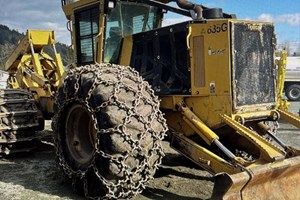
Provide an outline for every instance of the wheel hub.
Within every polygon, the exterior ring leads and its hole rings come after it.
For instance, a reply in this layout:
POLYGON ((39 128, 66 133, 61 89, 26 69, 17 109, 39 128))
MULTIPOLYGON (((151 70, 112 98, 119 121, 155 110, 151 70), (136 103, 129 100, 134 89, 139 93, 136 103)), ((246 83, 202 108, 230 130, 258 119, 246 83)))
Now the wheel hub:
POLYGON ((295 88, 293 89, 292 89, 290 93, 293 98, 299 98, 300 94, 300 93, 299 89, 295 88))
POLYGON ((75 161, 79 168, 84 168, 88 166, 92 159, 95 149, 95 144, 96 132, 92 118, 87 108, 79 104, 75 104, 77 105, 72 106, 68 113, 66 122, 65 127, 67 149, 71 159, 75 161))

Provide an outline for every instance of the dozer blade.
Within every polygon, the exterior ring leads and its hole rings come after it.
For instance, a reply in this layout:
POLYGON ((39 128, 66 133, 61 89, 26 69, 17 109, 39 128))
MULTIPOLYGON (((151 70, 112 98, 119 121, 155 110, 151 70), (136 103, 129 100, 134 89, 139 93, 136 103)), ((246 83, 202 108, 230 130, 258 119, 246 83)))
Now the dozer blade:
POLYGON ((220 173, 215 176, 215 184, 213 192, 212 199, 216 199, 235 200, 239 199, 248 200, 252 200, 256 199, 260 200, 264 199, 269 200, 293 200, 300 199, 300 156, 295 157, 272 163, 254 167, 249 169, 245 169, 245 171, 237 174, 230 175, 226 173, 220 173))

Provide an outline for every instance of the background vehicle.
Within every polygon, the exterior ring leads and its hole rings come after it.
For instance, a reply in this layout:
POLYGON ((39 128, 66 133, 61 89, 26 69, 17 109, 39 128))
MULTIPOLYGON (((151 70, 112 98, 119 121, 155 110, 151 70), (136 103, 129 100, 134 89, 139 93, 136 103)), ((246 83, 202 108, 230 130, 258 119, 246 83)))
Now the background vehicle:
MULTIPOLYGON (((287 69, 286 71, 285 84, 285 93, 287 97, 290 101, 299 101, 300 99, 300 70, 291 70, 287 69)), ((299 62, 300 64, 300 61, 299 62)))
POLYGON ((284 89, 286 97, 291 101, 296 101, 300 100, 300 72, 299 68, 300 64, 300 60, 299 57, 288 57, 286 58, 287 64, 284 71, 285 75, 284 84, 284 89))
POLYGON ((56 53, 55 46, 54 31, 46 31, 28 30, 25 36, 20 42, 8 59, 6 63, 5 69, 9 74, 3 73, 3 80, 8 82, 4 84, 10 89, 1 89, 1 95, 0 99, 1 105, 1 124, 0 129, 1 133, 0 146, 0 155, 23 152, 28 152, 34 149, 37 138, 36 131, 44 129, 44 119, 51 119, 53 112, 54 96, 58 86, 63 79, 62 75, 64 71, 60 55, 56 53), (45 48, 52 48, 54 52, 53 58, 44 52, 45 48))
MULTIPOLYGON (((218 198, 253 199, 258 193, 263 198, 282 198, 297 199, 300 195, 296 187, 300 183, 299 170, 300 163, 299 150, 287 146, 274 135, 280 117, 300 128, 300 118, 280 108, 277 102, 276 82, 274 54, 275 46, 274 25, 270 23, 235 19, 234 15, 224 14, 221 9, 210 9, 184 1, 177 1, 180 8, 175 8, 158 1, 108 1, 88 0, 74 1, 62 0, 62 4, 72 35, 76 66, 64 75, 54 67, 54 73, 60 74, 57 87, 52 90, 56 93, 54 108, 53 126, 58 164, 66 175, 71 179, 74 186, 82 190, 86 196, 92 198, 97 197, 118 199, 131 197, 140 192, 154 175, 163 155, 160 143, 167 129, 172 147, 208 171, 215 175, 215 185, 213 199, 218 198), (164 11, 171 11, 186 16, 191 16, 194 20, 161 28, 162 19, 164 11), (154 93, 159 96, 161 103, 157 98, 154 93)), ((7 64, 11 75, 16 74, 18 85, 22 87, 19 80, 23 80, 24 73, 14 73, 18 70, 7 64)), ((52 109, 40 106, 43 113, 51 113, 52 109)), ((54 87, 43 85, 43 81, 36 87, 45 89, 54 87)), ((40 48, 34 49, 30 44, 32 56, 40 48)), ((50 97, 46 97, 46 102, 52 102, 50 97)))

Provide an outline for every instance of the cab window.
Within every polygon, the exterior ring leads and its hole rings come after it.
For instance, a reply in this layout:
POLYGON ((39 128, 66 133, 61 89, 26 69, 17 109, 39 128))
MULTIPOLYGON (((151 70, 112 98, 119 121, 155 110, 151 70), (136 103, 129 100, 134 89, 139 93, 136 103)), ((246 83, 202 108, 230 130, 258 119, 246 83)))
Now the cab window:
POLYGON ((138 4, 129 2, 118 2, 117 6, 113 9, 109 11, 107 18, 106 24, 104 56, 104 62, 116 63, 118 62, 121 45, 122 38, 126 36, 158 28, 159 24, 159 19, 160 15, 157 8, 147 5, 138 4))
POLYGON ((94 63, 94 59, 96 51, 96 43, 95 38, 99 31, 98 22, 99 24, 99 8, 98 6, 94 6, 87 9, 76 11, 75 14, 75 24, 76 28, 77 54, 77 64, 80 65, 94 63))

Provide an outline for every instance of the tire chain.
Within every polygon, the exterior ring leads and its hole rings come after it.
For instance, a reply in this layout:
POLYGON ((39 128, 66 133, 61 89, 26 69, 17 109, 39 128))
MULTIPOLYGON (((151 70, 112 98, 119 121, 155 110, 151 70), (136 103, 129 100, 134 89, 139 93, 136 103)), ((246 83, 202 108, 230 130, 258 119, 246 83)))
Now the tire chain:
MULTIPOLYGON (((107 194, 101 199, 120 199, 131 197, 142 192, 149 180, 154 178, 150 175, 158 168, 164 155, 162 147, 160 142, 163 138, 168 128, 159 107, 159 102, 158 98, 154 93, 149 84, 140 77, 138 72, 130 67, 125 67, 116 65, 106 64, 96 64, 68 70, 66 79, 71 78, 76 79, 74 96, 63 102, 59 102, 57 96, 55 102, 58 112, 53 118, 53 127, 58 127, 61 110, 65 108, 69 103, 75 102, 79 102, 86 106, 92 117, 97 135, 93 159, 90 165, 84 170, 73 170, 71 166, 65 161, 61 148, 57 145, 59 138, 54 129, 56 153, 58 158, 58 163, 66 175, 73 180, 72 185, 76 184, 74 177, 83 181, 84 193, 87 198, 94 199, 100 199, 99 197, 91 197, 88 193, 88 184, 86 177, 86 173, 92 169, 97 177, 108 190, 107 194), (114 156, 103 152, 100 148, 100 134, 119 134, 127 143, 131 145, 132 151, 139 152, 142 148, 138 143, 146 136, 146 132, 150 132, 153 139, 153 147, 150 152, 134 171, 128 171, 128 167, 125 162, 126 158, 129 156, 130 152, 125 155, 114 156), (122 124, 116 127, 107 129, 100 129, 96 119, 95 114, 109 105, 115 105, 127 111, 127 116, 122 124), (95 161, 96 155, 110 159, 110 162, 114 162, 126 179, 120 180, 115 183, 106 180, 97 169, 95 161), (94 109, 90 106, 89 101, 93 91, 99 84, 114 86, 113 93, 107 101, 102 102, 102 104, 94 109), (78 97, 78 91, 80 87, 79 81, 82 74, 92 72, 97 72, 95 80, 89 90, 88 94, 84 100, 78 97), (126 132, 126 125, 130 123, 133 117, 145 125, 145 130, 139 140, 134 140, 130 134, 126 132), (117 94, 121 88, 135 93, 137 97, 133 103, 134 107, 130 107, 124 103, 118 100, 117 94), (152 105, 152 114, 146 119, 142 116, 133 115, 142 100, 148 105, 152 105), (140 173, 144 170, 146 174, 144 179, 139 181, 139 185, 135 186, 132 178, 135 173, 140 173), (104 73, 113 73, 117 74, 117 82, 102 79, 101 76, 104 73), (138 83, 138 91, 126 84, 121 80, 125 77, 138 83), (156 118, 163 128, 160 132, 156 133, 151 125, 156 118), (155 154, 159 156, 152 167, 148 162, 148 158, 155 154), (120 191, 120 187, 125 183, 130 185, 128 191, 124 190, 120 191), (151 100, 144 96, 142 92, 143 90, 147 91, 151 96, 151 100)), ((67 91, 64 89, 64 95, 68 96, 67 91)))

